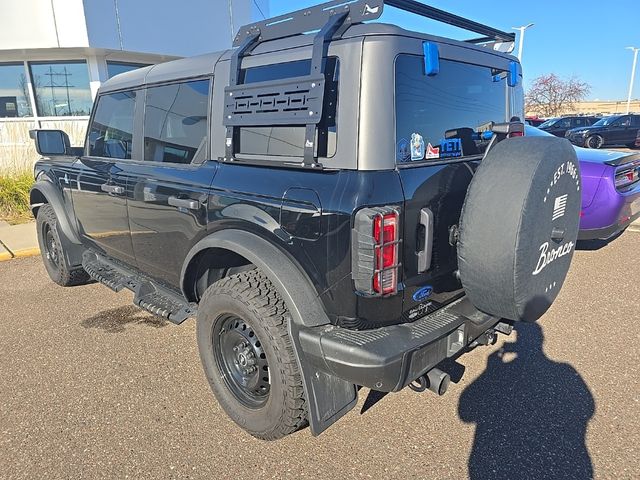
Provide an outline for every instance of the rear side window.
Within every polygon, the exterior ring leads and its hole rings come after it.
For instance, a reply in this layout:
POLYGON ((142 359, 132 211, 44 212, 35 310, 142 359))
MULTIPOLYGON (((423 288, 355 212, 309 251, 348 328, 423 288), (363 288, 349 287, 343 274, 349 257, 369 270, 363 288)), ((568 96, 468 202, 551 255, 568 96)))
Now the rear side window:
POLYGON ((147 88, 144 116, 144 160, 149 161, 169 163, 188 164, 206 154, 206 147, 210 80, 206 79, 147 88))
MULTIPOLYGON (((243 127, 239 128, 239 153, 244 154, 295 157, 302 157, 304 153, 305 133, 305 126, 275 126, 243 127)), ((338 81, 338 63, 337 58, 331 57, 325 61, 325 72, 327 79, 327 86, 323 119, 318 126, 316 136, 316 157, 331 157, 335 155, 336 149, 336 116, 338 81)), ((241 83, 253 83, 309 75, 311 67, 311 59, 298 61, 254 67, 244 70, 241 79, 241 83)))
POLYGON ((131 159, 133 139, 133 131, 136 96, 136 91, 102 94, 98 100, 95 113, 88 134, 89 155, 92 156, 121 159, 131 159))
POLYGON ((424 72, 424 57, 409 55, 400 55, 396 61, 395 73, 396 125, 396 157, 398 162, 408 162, 426 160, 443 160, 482 154, 489 142, 480 138, 480 133, 488 128, 490 122, 501 123, 515 116, 522 120, 523 105, 514 105, 514 99, 522 99, 522 87, 507 87, 507 72, 488 67, 467 64, 441 59, 439 74, 428 77, 424 72))
POLYGON ((631 126, 636 127, 640 127, 640 116, 632 116, 631 119, 631 126))

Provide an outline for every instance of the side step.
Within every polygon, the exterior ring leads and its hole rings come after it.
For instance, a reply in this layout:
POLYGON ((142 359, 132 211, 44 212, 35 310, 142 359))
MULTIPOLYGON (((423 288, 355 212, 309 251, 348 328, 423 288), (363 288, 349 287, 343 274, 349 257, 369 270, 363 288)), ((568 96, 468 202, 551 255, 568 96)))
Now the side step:
POLYGON ((92 251, 86 251, 83 256, 83 267, 92 278, 116 292, 121 291, 124 287, 134 292, 134 304, 155 315, 163 317, 176 324, 180 324, 189 317, 197 315, 197 305, 193 303, 188 303, 178 294, 169 289, 158 284, 147 278, 133 272, 123 266, 92 251))

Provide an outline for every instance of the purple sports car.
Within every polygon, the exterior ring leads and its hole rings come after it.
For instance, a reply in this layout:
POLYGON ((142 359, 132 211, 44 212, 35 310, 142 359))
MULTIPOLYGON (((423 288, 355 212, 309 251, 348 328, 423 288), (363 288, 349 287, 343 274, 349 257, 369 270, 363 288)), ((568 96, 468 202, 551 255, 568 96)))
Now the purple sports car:
MULTIPOLYGON (((574 147, 580 164, 582 181, 582 204, 579 240, 607 239, 625 229, 631 222, 640 217, 640 153, 586 149, 579 147, 574 147)), ((524 134, 530 136, 545 136, 551 135, 537 128, 527 126, 524 134)))

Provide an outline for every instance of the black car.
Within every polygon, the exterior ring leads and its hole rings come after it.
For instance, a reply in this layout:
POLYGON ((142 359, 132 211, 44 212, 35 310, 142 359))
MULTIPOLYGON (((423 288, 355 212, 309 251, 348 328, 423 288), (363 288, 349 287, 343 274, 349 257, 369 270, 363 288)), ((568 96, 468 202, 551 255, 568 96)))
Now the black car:
POLYGON ((599 117, 583 116, 568 116, 566 117, 562 117, 552 118, 539 125, 538 128, 559 137, 565 137, 566 132, 572 129, 590 126, 599 120, 599 117))
POLYGON ((84 148, 74 152, 62 130, 37 130, 34 135, 41 158, 35 166, 36 182, 30 194, 44 264, 51 279, 62 286, 83 285, 93 279, 116 291, 131 290, 135 304, 177 324, 196 316, 196 335, 204 372, 221 407, 243 428, 261 439, 277 439, 308 425, 318 435, 356 405, 360 385, 386 393, 409 387, 444 394, 450 379, 437 365, 478 345, 492 344, 497 332, 510 333, 514 321, 536 321, 555 301, 569 268, 578 233, 581 175, 574 150, 565 139, 523 137, 524 124, 508 119, 523 118, 522 75, 517 58, 495 50, 515 36, 409 0, 335 1, 240 28, 232 50, 150 66, 115 76, 101 86, 93 108, 84 148), (386 3, 472 30, 474 40, 463 42, 408 31, 392 25, 364 22, 379 18, 386 3))
POLYGON ((599 120, 590 126, 577 128, 567 131, 566 138, 575 145, 588 148, 600 148, 605 146, 620 145, 625 145, 630 148, 634 148, 636 138, 640 129, 640 114, 630 114, 628 115, 615 115, 606 117, 599 120))

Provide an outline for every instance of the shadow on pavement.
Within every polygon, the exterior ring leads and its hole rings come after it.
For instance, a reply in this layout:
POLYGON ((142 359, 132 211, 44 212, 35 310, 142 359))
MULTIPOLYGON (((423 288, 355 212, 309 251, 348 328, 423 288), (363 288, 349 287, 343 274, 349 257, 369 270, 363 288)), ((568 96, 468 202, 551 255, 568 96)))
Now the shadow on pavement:
POLYGON ((169 325, 169 322, 160 317, 152 315, 133 305, 128 305, 104 311, 82 321, 81 325, 86 328, 96 328, 101 329, 109 333, 119 333, 124 332, 127 325, 144 325, 159 328, 169 325))
POLYGON ((593 477, 593 466, 584 440, 588 422, 595 412, 595 401, 583 379, 571 365, 553 361, 543 354, 543 329, 536 323, 516 324, 517 342, 509 343, 489 357, 487 368, 482 375, 465 389, 460 398, 459 415, 464 422, 476 424, 475 438, 469 461, 469 475, 471 479, 512 479, 573 478, 588 479, 593 477))

